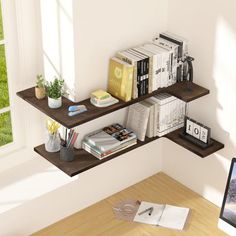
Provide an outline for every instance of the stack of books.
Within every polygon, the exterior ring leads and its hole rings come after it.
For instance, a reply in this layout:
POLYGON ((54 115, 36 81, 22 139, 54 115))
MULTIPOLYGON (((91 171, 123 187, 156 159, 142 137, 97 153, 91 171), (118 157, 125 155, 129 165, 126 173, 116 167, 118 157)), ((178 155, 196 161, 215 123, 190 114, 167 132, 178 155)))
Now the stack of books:
POLYGON ((158 136, 160 137, 179 128, 184 126, 184 119, 186 112, 186 102, 183 101, 169 94, 165 93, 161 93, 157 95, 149 98, 143 101, 130 106, 129 108, 127 122, 126 127, 131 129, 136 133, 139 140, 144 142, 145 136, 150 138, 158 136))
POLYGON ((109 69, 108 92, 124 101, 128 101, 150 93, 158 89, 158 88, 167 87, 173 84, 184 80, 184 71, 185 69, 182 63, 182 59, 187 53, 187 41, 181 37, 168 32, 161 33, 160 35, 151 42, 117 52, 115 56, 110 59, 109 69))
POLYGON ((97 130, 85 136, 82 142, 82 148, 93 155, 99 159, 102 159, 107 157, 113 154, 129 147, 133 145, 137 144, 137 138, 135 133, 119 124, 112 124, 112 125, 105 127, 102 129, 97 130))

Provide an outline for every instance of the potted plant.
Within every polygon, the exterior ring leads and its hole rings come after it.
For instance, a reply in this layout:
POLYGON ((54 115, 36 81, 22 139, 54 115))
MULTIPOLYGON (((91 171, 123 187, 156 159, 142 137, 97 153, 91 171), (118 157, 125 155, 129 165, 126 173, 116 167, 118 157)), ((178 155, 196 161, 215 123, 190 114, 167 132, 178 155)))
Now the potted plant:
POLYGON ((48 106, 53 109, 58 108, 62 106, 62 97, 64 94, 63 90, 64 80, 56 78, 53 80, 55 81, 47 82, 45 86, 46 90, 46 93, 48 97, 48 106))
POLYGON ((37 99, 43 99, 45 96, 45 81, 42 75, 37 75, 36 80, 35 95, 37 99))

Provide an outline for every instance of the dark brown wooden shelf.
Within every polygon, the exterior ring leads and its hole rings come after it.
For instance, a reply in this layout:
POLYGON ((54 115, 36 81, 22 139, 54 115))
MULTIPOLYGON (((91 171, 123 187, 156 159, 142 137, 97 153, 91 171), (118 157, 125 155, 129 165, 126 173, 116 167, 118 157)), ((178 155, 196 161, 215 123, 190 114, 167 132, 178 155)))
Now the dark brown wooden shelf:
MULTIPOLYGON (((128 152, 144 145, 158 139, 160 137, 150 138, 146 138, 144 142, 138 141, 137 144, 112 155, 102 160, 98 159, 89 153, 82 149, 75 149, 75 160, 71 162, 67 162, 59 160, 59 152, 55 153, 50 153, 45 150, 44 144, 34 148, 35 151, 47 160, 71 177, 83 172, 94 167, 128 152)), ((172 132, 164 136, 170 140, 191 151, 199 156, 203 158, 223 148, 224 146, 223 144, 213 139, 212 140, 214 141, 213 145, 206 149, 202 149, 184 139, 179 136, 181 129, 172 132)))
POLYGON ((30 88, 23 91, 18 92, 17 95, 26 101, 39 110, 58 122, 64 126, 68 128, 72 128, 74 127, 95 119, 102 116, 123 108, 140 101, 157 94, 163 92, 167 92, 187 102, 191 101, 207 94, 209 94, 209 90, 202 87, 196 84, 189 82, 180 82, 182 83, 177 83, 173 85, 166 88, 162 88, 152 93, 127 102, 120 101, 116 104, 108 107, 103 108, 99 108, 92 105, 88 99, 82 101, 75 104, 81 104, 86 105, 88 111, 73 117, 68 117, 68 108, 70 105, 74 105, 74 103, 67 99, 63 97, 63 107, 56 109, 50 109, 47 103, 47 99, 39 100, 35 97, 34 88, 30 88))
POLYGON ((138 143, 126 149, 121 151, 101 160, 98 159, 89 153, 82 149, 75 149, 75 158, 72 162, 68 162, 60 160, 59 157, 59 152, 55 153, 50 153, 45 150, 45 145, 43 144, 34 148, 35 151, 47 160, 71 177, 83 172, 94 167, 103 163, 119 156, 130 151, 142 146, 154 140, 159 139, 157 138, 145 138, 147 139, 143 142, 138 141, 138 143))
POLYGON ((205 149, 202 149, 189 141, 183 138, 179 135, 182 131, 182 128, 179 129, 168 134, 165 137, 192 152, 203 158, 210 155, 219 150, 223 148, 224 148, 224 144, 221 143, 213 139, 211 139, 213 142, 213 144, 209 147, 205 149))
MULTIPOLYGON (((159 89, 152 93, 127 102, 120 101, 116 104, 105 108, 99 108, 92 105, 88 99, 82 101, 75 104, 77 104, 81 104, 86 105, 88 111, 73 117, 68 117, 68 107, 74 103, 63 97, 63 106, 58 109, 50 109, 47 103, 47 99, 39 100, 35 98, 34 87, 17 93, 17 95, 39 110, 69 129, 102 116, 123 108, 138 102, 162 92, 167 92, 187 102, 194 100, 203 96, 209 94, 209 90, 190 82, 181 82, 168 87, 159 89)), ((59 152, 55 153, 50 153, 45 150, 44 144, 34 148, 35 151, 47 160, 71 177, 94 167, 128 152, 144 145, 159 138, 146 138, 144 142, 139 142, 133 146, 112 155, 102 160, 97 159, 92 155, 82 149, 75 149, 75 160, 71 162, 66 162, 59 159, 59 152)), ((185 148, 202 157, 205 157, 223 148, 224 145, 213 139, 214 143, 212 146, 204 150, 184 139, 179 136, 180 129, 179 129, 166 135, 165 137, 185 148)))

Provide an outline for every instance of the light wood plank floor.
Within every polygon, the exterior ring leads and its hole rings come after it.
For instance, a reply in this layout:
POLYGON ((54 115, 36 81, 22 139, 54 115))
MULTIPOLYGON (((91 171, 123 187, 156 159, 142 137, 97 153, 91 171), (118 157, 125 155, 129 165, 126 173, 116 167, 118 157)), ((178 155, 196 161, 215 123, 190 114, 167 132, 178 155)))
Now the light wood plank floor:
POLYGON ((199 195, 184 186, 163 173, 159 173, 151 177, 120 192, 77 213, 54 224, 32 235, 35 236, 110 236, 154 236, 158 235, 163 236, 220 236, 227 235, 220 231, 217 227, 219 212, 219 208, 204 199, 199 195), (132 222, 117 220, 113 213, 112 208, 116 203, 128 199, 137 199, 157 203, 165 203, 189 208, 192 210, 186 230, 182 231, 173 230, 165 228, 132 222))

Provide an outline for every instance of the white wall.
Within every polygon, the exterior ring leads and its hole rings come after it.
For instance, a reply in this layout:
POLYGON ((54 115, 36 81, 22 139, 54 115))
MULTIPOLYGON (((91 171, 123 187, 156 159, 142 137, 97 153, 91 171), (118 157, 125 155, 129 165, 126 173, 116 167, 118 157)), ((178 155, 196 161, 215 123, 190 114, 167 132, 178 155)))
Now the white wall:
MULTIPOLYGON (((27 235, 44 227, 133 184, 156 173, 161 170, 161 139, 151 143, 94 168, 71 179, 55 168, 48 162, 33 152, 17 152, 11 153, 10 163, 7 162, 7 155, 2 156, 5 160, 2 167, 2 178, 0 178, 0 197, 0 205, 5 207, 0 216, 0 231, 2 235, 27 235), (13 157, 18 165, 14 167, 13 157), (35 186, 39 187, 35 193, 35 186), (49 177, 49 182, 45 180, 49 177)), ((106 88, 108 63, 109 58, 118 50, 150 40, 158 31, 167 29, 167 0, 151 0, 147 2, 130 0, 126 1, 113 1, 103 0, 98 2, 73 0, 74 25, 75 69, 76 87, 78 94, 78 99, 82 99, 88 96, 91 91, 98 88, 106 88)), ((39 17, 37 11, 40 2, 36 0, 15 0, 17 13, 21 20, 17 22, 19 32, 22 28, 24 33, 20 38, 19 53, 22 59, 20 67, 20 74, 21 78, 18 89, 34 85, 36 74, 41 72, 43 64, 42 59, 39 55, 41 38, 39 36, 41 32, 39 24, 35 22, 35 17, 39 17)), ((44 139, 42 130, 44 125, 44 116, 22 100, 20 105, 25 109, 18 114, 25 121, 26 139, 25 144, 27 148, 32 150, 33 146, 40 144, 44 139), (30 135, 33 131, 37 136, 30 135)), ((78 127, 81 139, 85 133, 110 123, 123 121, 126 113, 126 108, 78 127)), ((52 20, 50 14, 46 20, 52 20)))
POLYGON ((166 140, 163 147, 163 171, 186 185, 217 205, 221 205, 227 175, 231 158, 235 156, 236 152, 236 132, 235 121, 236 115, 234 102, 236 98, 235 87, 236 89, 236 69, 235 65, 236 41, 235 1, 231 0, 226 2, 218 0, 203 1, 169 0, 168 29, 169 30, 185 37, 189 40, 189 50, 191 55, 195 58, 194 67, 194 81, 199 84, 204 86, 210 90, 211 94, 190 103, 189 115, 200 122, 205 124, 212 128, 212 136, 226 145, 224 149, 204 159, 202 159, 190 152, 166 140))
POLYGON ((167 15, 167 1, 161 0, 149 0, 145 1, 139 0, 122 0, 118 1, 112 0, 103 0, 97 1, 89 0, 85 1, 81 0, 74 0, 74 8, 77 14, 75 14, 75 23, 76 60, 77 64, 76 71, 76 86, 79 100, 89 97, 90 92, 98 88, 107 89, 108 62, 110 57, 114 55, 116 51, 139 44, 152 39, 159 31, 166 29, 167 15))

